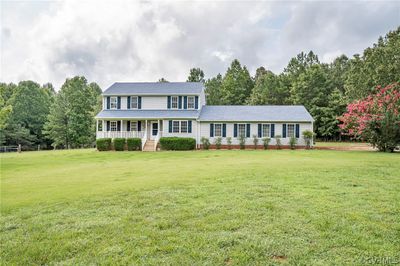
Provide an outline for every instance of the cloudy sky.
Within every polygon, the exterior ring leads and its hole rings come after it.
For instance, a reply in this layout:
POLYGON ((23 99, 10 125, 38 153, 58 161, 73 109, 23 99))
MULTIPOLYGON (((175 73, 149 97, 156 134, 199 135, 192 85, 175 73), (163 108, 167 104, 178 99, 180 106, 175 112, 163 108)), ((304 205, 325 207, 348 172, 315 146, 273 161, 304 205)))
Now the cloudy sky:
POLYGON ((185 81, 190 67, 201 67, 208 77, 224 72, 232 59, 237 58, 254 74, 256 67, 263 66, 277 73, 282 71, 290 58, 302 51, 314 50, 323 62, 329 62, 341 53, 351 56, 376 42, 377 38, 400 25, 400 1, 344 2, 255 2, 247 1, 225 2, 182 2, 80 1, 1 1, 1 57, 0 82, 10 82, 31 79, 40 83, 51 82, 58 88, 68 76, 83 75, 90 81, 97 81, 103 89, 117 81, 157 81, 161 76, 171 81, 185 81))

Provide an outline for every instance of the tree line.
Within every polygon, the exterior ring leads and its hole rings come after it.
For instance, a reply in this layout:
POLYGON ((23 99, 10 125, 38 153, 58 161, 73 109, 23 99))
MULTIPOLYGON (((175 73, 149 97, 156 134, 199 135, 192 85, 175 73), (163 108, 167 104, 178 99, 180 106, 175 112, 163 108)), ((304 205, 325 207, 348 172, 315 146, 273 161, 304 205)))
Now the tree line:
MULTIPOLYGON (((395 82, 400 82, 400 27, 382 37, 371 47, 366 48, 361 55, 356 54, 351 59, 342 54, 329 64, 321 63, 317 55, 312 51, 300 53, 291 59, 282 73, 276 74, 262 66, 257 69, 255 75, 251 76, 246 66, 242 65, 237 59, 233 60, 224 75, 219 74, 206 80, 203 71, 199 68, 191 68, 187 80, 188 81, 205 83, 208 105, 288 105, 295 104, 304 105, 315 119, 314 129, 317 137, 327 139, 339 139, 341 135, 337 118, 343 114, 348 103, 361 99, 370 94, 377 85, 385 86, 395 82)), ((35 147, 40 144, 43 148, 59 147, 61 148, 91 146, 95 139, 95 125, 94 116, 101 108, 101 89, 95 82, 89 83, 86 78, 77 76, 66 80, 57 93, 51 83, 41 85, 32 81, 22 81, 17 84, 0 83, 0 141, 2 145, 15 145, 20 144, 26 147, 35 147)), ((160 78, 158 82, 167 82, 166 78, 160 78)))

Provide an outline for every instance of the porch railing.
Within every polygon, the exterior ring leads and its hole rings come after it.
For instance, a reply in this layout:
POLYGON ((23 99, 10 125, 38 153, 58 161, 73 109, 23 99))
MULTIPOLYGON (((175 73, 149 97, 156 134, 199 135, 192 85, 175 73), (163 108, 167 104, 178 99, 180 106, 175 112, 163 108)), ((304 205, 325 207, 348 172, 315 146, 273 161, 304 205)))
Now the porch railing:
POLYGON ((141 143, 142 147, 142 152, 143 150, 147 140, 147 127, 143 135, 141 143))
POLYGON ((162 135, 162 131, 159 130, 155 138, 154 145, 154 151, 157 151, 157 147, 159 140, 160 139, 162 135))
POLYGON ((144 132, 142 131, 100 131, 95 134, 97 134, 97 138, 142 138, 144 134, 144 132))

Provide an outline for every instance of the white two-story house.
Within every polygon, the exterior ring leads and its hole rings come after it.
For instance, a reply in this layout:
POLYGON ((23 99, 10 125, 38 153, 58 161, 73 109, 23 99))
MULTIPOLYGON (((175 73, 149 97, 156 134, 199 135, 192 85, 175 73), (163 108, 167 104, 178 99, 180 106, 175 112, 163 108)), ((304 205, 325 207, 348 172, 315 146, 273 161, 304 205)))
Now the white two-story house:
POLYGON ((199 149, 201 142, 201 137, 207 137, 213 143, 217 137, 222 137, 222 144, 226 145, 227 138, 231 137, 232 145, 239 145, 239 135, 246 136, 246 145, 253 145, 253 136, 260 138, 271 138, 271 146, 275 145, 276 136, 280 136, 282 145, 288 145, 290 137, 297 137, 297 145, 302 146, 306 145, 301 133, 306 130, 313 130, 313 119, 304 106, 210 106, 206 105, 205 84, 198 82, 169 82, 165 83, 155 82, 141 83, 115 83, 103 92, 103 110, 96 115, 97 127, 97 138, 127 138, 138 137, 142 139, 142 146, 155 150, 160 137, 190 137, 195 139, 199 149))

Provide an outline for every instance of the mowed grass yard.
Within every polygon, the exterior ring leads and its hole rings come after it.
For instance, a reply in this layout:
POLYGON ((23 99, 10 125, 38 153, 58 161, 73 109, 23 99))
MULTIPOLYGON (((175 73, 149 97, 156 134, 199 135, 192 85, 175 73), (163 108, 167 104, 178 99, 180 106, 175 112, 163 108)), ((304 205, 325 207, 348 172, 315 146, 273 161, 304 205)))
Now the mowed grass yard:
POLYGON ((389 258, 399 261, 400 239, 400 155, 371 152, 284 150, 209 151, 145 153, 139 152, 98 152, 94 150, 72 150, 1 154, 1 264, 42 264, 81 265, 96 264, 197 265, 201 264, 236 265, 294 264, 299 265, 360 265, 370 258, 389 258))

